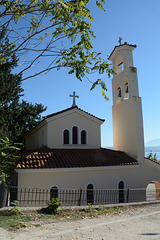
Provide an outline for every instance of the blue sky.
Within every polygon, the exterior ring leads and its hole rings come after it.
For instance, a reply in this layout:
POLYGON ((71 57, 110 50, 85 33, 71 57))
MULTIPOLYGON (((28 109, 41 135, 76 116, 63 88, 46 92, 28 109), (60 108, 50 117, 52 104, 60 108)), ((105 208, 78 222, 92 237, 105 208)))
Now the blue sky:
MULTIPOLYGON (((93 24, 93 28, 96 38, 92 41, 95 51, 99 51, 103 53, 104 57, 110 54, 116 44, 118 46, 118 39, 120 35, 123 39, 121 43, 126 42, 130 44, 136 44, 137 46, 133 53, 134 62, 134 66, 137 67, 139 88, 139 93, 142 98, 142 105, 144 129, 144 134, 145 142, 154 139, 160 138, 160 60, 159 56, 160 52, 160 0, 147 0, 143 1, 137 0, 108 0, 105 5, 106 13, 104 13, 94 7, 93 1, 91 4, 92 14, 94 18, 93 24)), ((113 142, 112 133, 112 102, 111 79, 107 79, 106 84, 108 88, 107 96, 110 98, 110 101, 105 101, 101 95, 101 89, 98 88, 91 92, 89 90, 91 86, 89 82, 85 79, 82 83, 73 76, 75 75, 68 75, 67 70, 58 71, 54 70, 45 75, 45 74, 32 79, 27 80, 23 82, 24 94, 24 99, 33 103, 41 103, 47 106, 47 110, 43 114, 43 116, 55 112, 62 110, 71 106, 72 104, 72 99, 68 96, 75 91, 79 95, 79 99, 75 101, 79 107, 90 113, 106 120, 101 129, 102 142, 102 146, 112 146, 113 142)), ((103 77, 105 80, 106 76, 103 77)))

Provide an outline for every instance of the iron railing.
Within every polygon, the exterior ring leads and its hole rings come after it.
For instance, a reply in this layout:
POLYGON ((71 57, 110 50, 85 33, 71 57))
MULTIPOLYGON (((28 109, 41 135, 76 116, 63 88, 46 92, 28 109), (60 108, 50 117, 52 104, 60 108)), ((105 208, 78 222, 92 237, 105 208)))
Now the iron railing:
MULTIPOLYGON (((59 201, 62 202, 63 206, 77 206, 86 205, 89 203, 97 205, 107 204, 137 202, 143 201, 160 200, 160 189, 152 190, 147 191, 146 189, 106 189, 94 190, 74 189, 58 189, 56 197, 58 197, 59 201)), ((20 206, 37 206, 46 205, 49 200, 53 197, 51 194, 51 189, 29 188, 20 188, 11 186, 7 189, 8 195, 7 206, 16 199, 18 201, 20 206)))

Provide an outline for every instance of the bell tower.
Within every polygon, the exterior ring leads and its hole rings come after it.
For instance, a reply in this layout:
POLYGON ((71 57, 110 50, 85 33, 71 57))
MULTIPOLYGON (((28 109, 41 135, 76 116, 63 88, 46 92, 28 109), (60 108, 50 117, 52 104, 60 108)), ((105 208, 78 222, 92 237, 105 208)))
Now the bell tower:
POLYGON ((139 96, 138 86, 137 71, 133 64, 133 57, 132 52, 136 47, 136 45, 132 45, 127 43, 121 44, 121 41, 119 45, 115 47, 109 57, 109 60, 112 61, 113 68, 117 74, 113 76, 112 83, 113 104, 112 108, 113 130, 113 146, 114 150, 119 150, 125 152, 136 159, 140 162, 144 160, 144 140, 143 129, 142 110, 141 99, 139 96))

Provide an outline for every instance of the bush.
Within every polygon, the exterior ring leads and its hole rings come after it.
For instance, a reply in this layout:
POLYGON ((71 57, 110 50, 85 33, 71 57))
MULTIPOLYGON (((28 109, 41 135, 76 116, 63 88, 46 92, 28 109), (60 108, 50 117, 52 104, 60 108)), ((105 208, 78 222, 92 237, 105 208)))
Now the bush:
POLYGON ((15 200, 11 202, 10 205, 11 206, 18 206, 19 202, 16 200, 15 200))
POLYGON ((56 214, 58 211, 58 207, 62 205, 62 203, 58 201, 58 198, 53 198, 47 203, 48 205, 48 207, 47 207, 50 212, 54 214, 56 214))
POLYGON ((11 215, 18 215, 22 214, 22 209, 21 211, 18 207, 19 202, 15 200, 16 201, 11 202, 11 204, 10 205, 15 207, 11 209, 10 212, 11 215))
POLYGON ((16 206, 10 210, 10 214, 13 215, 18 215, 22 214, 22 210, 20 209, 16 206))

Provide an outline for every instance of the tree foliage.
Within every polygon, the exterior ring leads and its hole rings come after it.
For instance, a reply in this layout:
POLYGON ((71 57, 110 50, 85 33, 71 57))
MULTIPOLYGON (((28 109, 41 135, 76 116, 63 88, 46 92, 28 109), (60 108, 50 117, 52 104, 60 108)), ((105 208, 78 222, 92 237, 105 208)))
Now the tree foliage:
POLYGON ((11 144, 8 138, 6 137, 4 138, 0 138, 0 185, 2 181, 7 182, 8 179, 9 181, 9 177, 11 174, 15 165, 15 162, 18 157, 18 155, 17 151, 21 150, 16 146, 20 144, 11 144))
POLYGON ((155 152, 153 155, 152 151, 148 154, 147 158, 148 158, 158 161, 156 154, 157 155, 155 152))
MULTIPOLYGON (((17 65, 18 60, 14 52, 5 62, 0 65, 0 89, 2 90, 7 88, 8 85, 9 87, 7 92, 4 91, 0 96, 0 133, 1 137, 5 136, 9 137, 11 142, 15 142, 24 143, 25 137, 26 132, 36 125, 37 121, 41 120, 41 114, 46 108, 41 104, 35 104, 29 103, 21 99, 23 95, 23 90, 21 86, 21 75, 13 74, 12 71, 17 65)), ((0 50, 6 48, 11 47, 7 39, 5 39, 5 43, 0 45, 0 50)))
MULTIPOLYGON (((109 78, 114 72, 109 63, 101 57, 101 53, 94 52, 91 39, 96 37, 95 36, 91 28, 91 23, 93 19, 89 8, 90 4, 96 3, 96 6, 102 10, 105 11, 103 7, 105 0, 94 1, 84 0, 11 0, 1 0, 0 15, 1 19, 0 24, 1 36, 7 36, 12 43, 12 45, 7 47, 0 52, 0 64, 5 63, 12 54, 16 53, 24 64, 18 75, 20 75, 29 69, 34 66, 34 70, 32 75, 27 75, 23 80, 33 77, 53 69, 60 69, 66 67, 69 74, 74 74, 80 81, 85 77, 89 80, 89 74, 96 72, 100 74, 106 73, 109 78), (47 58, 44 65, 40 70, 37 66, 42 58, 47 58)), ((97 78, 90 89, 94 89, 96 85, 103 86, 102 93, 107 100, 105 93, 107 89, 104 82, 101 78, 97 78)))

